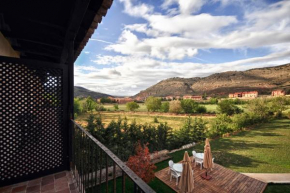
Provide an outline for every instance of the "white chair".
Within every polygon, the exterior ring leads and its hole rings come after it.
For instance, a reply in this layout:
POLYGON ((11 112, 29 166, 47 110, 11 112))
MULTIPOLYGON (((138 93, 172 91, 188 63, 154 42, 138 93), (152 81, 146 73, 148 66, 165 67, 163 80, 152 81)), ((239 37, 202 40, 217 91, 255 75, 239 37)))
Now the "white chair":
POLYGON ((173 169, 174 162, 171 160, 169 162, 169 169, 168 174, 170 174, 171 169, 173 169))
MULTIPOLYGON (((201 169, 202 169, 203 161, 204 160, 196 157, 196 152, 194 151, 192 151, 193 157, 195 161, 195 167, 197 163, 200 164, 201 169)), ((193 159, 192 160, 193 162, 193 159)))
POLYGON ((176 171, 172 168, 170 171, 171 171, 170 181, 172 181, 172 177, 176 178, 176 185, 178 185, 178 178, 182 175, 176 171))

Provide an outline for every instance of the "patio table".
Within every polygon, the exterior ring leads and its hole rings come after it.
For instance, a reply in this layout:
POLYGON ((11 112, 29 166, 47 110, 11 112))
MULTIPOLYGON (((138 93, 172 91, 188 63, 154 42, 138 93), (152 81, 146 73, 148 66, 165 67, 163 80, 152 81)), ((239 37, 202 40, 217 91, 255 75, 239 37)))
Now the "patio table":
POLYGON ((182 163, 177 163, 173 165, 173 168, 176 172, 181 173, 182 173, 183 168, 182 163))

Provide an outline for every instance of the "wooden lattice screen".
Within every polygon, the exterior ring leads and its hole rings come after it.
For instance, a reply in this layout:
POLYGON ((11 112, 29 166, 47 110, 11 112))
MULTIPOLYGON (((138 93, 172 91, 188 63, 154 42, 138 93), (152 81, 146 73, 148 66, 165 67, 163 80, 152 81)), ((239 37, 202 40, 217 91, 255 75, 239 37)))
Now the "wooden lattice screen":
POLYGON ((0 186, 32 179, 47 174, 63 170, 68 168, 68 155, 67 108, 67 74, 66 66, 62 65, 31 61, 24 61, 20 59, 13 59, 0 57, 0 186))

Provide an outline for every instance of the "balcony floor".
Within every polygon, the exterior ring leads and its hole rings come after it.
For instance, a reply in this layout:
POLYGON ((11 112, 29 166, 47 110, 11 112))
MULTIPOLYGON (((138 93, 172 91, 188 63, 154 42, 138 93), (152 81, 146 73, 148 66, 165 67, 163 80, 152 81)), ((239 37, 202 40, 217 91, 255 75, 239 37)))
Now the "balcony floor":
POLYGON ((65 171, 63 172, 62 172, 46 176, 36 179, 29 181, 16 184, 0 188, 0 193, 39 193, 37 192, 46 193, 78 193, 78 192, 75 185, 70 171, 65 171))

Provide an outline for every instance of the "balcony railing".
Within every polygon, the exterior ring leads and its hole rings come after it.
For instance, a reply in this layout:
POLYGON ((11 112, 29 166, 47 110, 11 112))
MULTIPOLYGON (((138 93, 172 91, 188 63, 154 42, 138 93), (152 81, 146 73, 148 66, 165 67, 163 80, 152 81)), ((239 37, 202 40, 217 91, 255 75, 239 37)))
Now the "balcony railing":
POLYGON ((88 132, 74 121, 72 120, 73 125, 72 140, 73 149, 72 150, 72 157, 71 168, 78 187, 80 193, 87 192, 136 192, 140 193, 145 192, 155 192, 140 178, 129 168, 114 154, 105 146, 95 138, 88 132))

